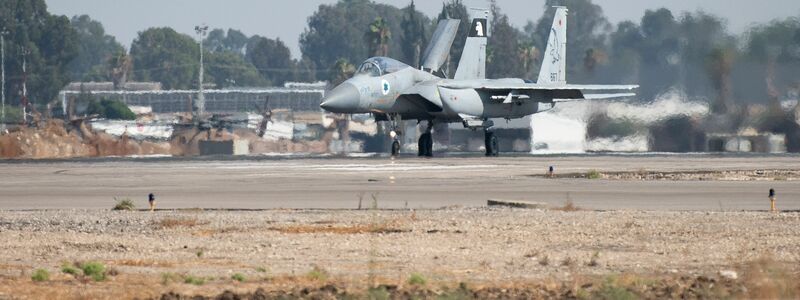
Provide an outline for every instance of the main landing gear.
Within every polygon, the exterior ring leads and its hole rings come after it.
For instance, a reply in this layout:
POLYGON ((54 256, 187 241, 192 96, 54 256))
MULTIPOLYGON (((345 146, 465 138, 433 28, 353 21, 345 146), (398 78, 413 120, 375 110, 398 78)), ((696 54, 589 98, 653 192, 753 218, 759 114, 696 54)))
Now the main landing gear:
POLYGON ((494 132, 484 128, 485 138, 485 155, 488 157, 495 157, 499 155, 499 150, 497 138, 494 132))
POLYGON ((426 128, 425 132, 420 135, 418 143, 418 157, 433 157, 433 141, 432 134, 433 122, 429 120, 426 128))
MULTIPOLYGON (((433 121, 428 120, 425 132, 420 135, 418 143, 418 157, 433 157, 433 141, 432 132, 434 125, 433 121)), ((389 115, 388 118, 390 122, 391 130, 390 135, 392 139, 391 150, 391 156, 395 157, 399 155, 401 147, 400 136, 402 133, 399 129, 402 123, 399 115, 389 115)))
POLYGON ((391 156, 394 157, 398 156, 400 151, 401 146, 399 140, 395 138, 392 143, 391 148, 391 156))
POLYGON ((498 141, 494 131, 490 130, 494 125, 493 121, 489 119, 467 118, 463 120, 464 128, 469 128, 473 130, 483 129, 484 133, 485 141, 485 156, 490 157, 495 157, 499 155, 499 150, 498 141))

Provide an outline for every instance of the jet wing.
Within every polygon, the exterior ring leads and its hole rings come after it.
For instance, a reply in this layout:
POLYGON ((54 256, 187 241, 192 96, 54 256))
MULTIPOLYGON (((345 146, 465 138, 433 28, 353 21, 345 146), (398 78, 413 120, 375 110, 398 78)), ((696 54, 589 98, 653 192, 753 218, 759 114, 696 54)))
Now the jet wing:
POLYGON ((637 85, 593 85, 561 84, 557 85, 528 83, 515 83, 499 81, 495 82, 491 81, 469 82, 461 83, 457 82, 442 83, 442 87, 454 89, 473 89, 491 94, 492 99, 502 100, 506 103, 510 103, 514 99, 528 99, 532 98, 541 99, 551 99, 555 102, 606 99, 636 96, 632 91, 640 87, 637 85))
POLYGON ((557 85, 526 83, 510 83, 509 81, 489 80, 484 81, 473 81, 461 83, 457 82, 449 82, 440 84, 440 86, 453 89, 469 89, 467 88, 486 90, 633 90, 638 88, 638 85, 585 85, 575 84, 557 85))
POLYGON ((434 72, 439 71, 440 67, 446 62, 452 45, 456 36, 460 22, 458 19, 443 19, 438 24, 437 28, 433 34, 430 42, 424 52, 421 66, 426 69, 430 70, 434 72))

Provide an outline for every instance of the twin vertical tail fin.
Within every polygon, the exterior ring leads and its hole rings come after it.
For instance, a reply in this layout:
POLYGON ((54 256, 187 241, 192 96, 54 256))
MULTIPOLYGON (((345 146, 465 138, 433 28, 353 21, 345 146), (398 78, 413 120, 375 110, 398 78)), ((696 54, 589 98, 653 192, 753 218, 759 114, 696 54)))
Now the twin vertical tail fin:
POLYGON ((546 50, 542 62, 541 68, 537 82, 537 84, 547 84, 562 85, 566 84, 566 55, 567 19, 568 8, 564 7, 556 7, 556 11, 555 16, 548 41, 546 50))
MULTIPOLYGON (((555 15, 548 41, 537 83, 542 84, 566 85, 566 57, 567 19, 568 9, 564 7, 556 7, 555 15)), ((484 14, 473 19, 469 29, 469 33, 454 78, 455 80, 485 79, 486 73, 486 51, 488 28, 488 11, 484 11, 484 14)))
POLYGON ((424 52, 421 67, 433 73, 436 73, 440 71, 441 67, 447 60, 451 48, 456 36, 460 22, 460 19, 445 19, 440 20, 430 42, 424 52))
POLYGON ((486 75, 486 52, 488 28, 488 11, 483 11, 483 14, 474 18, 469 28, 469 33, 456 71, 454 77, 457 80, 480 79, 485 79, 486 75))

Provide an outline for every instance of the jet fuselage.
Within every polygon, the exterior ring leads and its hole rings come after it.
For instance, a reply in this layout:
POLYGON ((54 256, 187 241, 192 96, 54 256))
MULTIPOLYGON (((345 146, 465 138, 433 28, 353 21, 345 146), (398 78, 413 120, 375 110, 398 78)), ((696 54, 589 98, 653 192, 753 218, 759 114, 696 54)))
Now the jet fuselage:
MULTIPOLYGON (((329 111, 339 113, 373 113, 377 115, 400 115, 402 119, 433 120, 440 122, 455 122, 462 121, 465 115, 482 119, 497 118, 514 119, 553 108, 552 100, 543 98, 536 101, 523 101, 518 99, 505 104, 503 99, 494 99, 487 93, 483 93, 471 88, 448 88, 440 85, 456 81, 449 79, 443 79, 426 72, 404 65, 398 67, 400 63, 387 58, 371 58, 364 63, 357 74, 335 88, 327 94, 321 107, 329 111), (396 68, 391 72, 383 71, 375 61, 391 64, 396 68)), ((519 79, 496 79, 494 80, 475 80, 474 84, 478 85, 482 82, 525 83, 519 79)), ((461 80, 456 82, 465 83, 461 80)))

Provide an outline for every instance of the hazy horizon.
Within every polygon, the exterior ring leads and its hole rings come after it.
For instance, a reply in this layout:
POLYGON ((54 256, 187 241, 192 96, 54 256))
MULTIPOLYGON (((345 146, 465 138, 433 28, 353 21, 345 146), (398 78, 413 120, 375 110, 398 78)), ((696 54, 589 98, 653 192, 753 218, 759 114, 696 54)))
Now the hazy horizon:
MULTIPOLYGON (((204 22, 212 28, 237 29, 248 35, 256 34, 271 38, 279 38, 287 44, 295 58, 300 56, 298 41, 301 33, 306 29, 307 18, 315 12, 320 4, 332 4, 337 0, 318 0, 296 1, 289 4, 248 0, 228 1, 194 0, 181 0, 165 1, 147 0, 116 2, 111 6, 102 0, 46 0, 50 13, 72 16, 86 14, 103 24, 108 34, 112 35, 127 48, 140 31, 153 27, 169 26, 179 32, 195 36, 193 27, 204 22)), ((697 3, 691 0, 594 0, 593 2, 601 6, 605 15, 613 25, 628 20, 638 23, 645 10, 666 7, 677 16, 683 12, 700 10, 726 18, 731 33, 740 34, 753 24, 800 15, 800 0, 770 0, 770 5, 749 1, 707 0, 697 3)), ((514 26, 521 28, 530 20, 535 22, 542 14, 545 1, 507 0, 498 0, 501 11, 507 15, 514 26)), ((441 11, 442 1, 416 1, 417 9, 434 18, 441 11)), ((467 7, 488 7, 487 0, 464 0, 467 7)), ((377 0, 376 2, 402 7, 407 6, 410 1, 377 0)))

